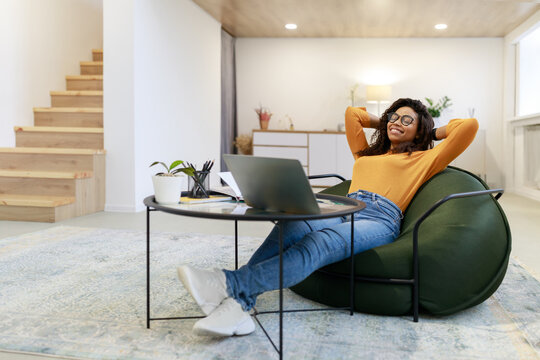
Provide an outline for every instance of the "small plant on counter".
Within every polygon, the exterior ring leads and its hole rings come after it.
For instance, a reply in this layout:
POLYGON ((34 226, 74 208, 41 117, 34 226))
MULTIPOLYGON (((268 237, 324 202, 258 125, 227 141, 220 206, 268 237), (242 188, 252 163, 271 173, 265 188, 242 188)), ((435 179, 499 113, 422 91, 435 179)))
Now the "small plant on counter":
POLYGON ((259 108, 256 108, 255 111, 257 113, 259 120, 261 129, 265 130, 268 129, 268 125, 271 117, 273 115, 270 111, 269 109, 262 107, 262 105, 259 105, 259 108))

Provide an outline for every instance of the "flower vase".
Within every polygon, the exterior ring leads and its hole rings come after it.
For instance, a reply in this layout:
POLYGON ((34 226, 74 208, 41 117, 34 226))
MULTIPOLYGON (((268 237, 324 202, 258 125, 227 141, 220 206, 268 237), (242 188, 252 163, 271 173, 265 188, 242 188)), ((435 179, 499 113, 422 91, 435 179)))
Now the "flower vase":
POLYGON ((263 130, 267 130, 268 128, 269 123, 269 119, 260 119, 260 128, 263 130))

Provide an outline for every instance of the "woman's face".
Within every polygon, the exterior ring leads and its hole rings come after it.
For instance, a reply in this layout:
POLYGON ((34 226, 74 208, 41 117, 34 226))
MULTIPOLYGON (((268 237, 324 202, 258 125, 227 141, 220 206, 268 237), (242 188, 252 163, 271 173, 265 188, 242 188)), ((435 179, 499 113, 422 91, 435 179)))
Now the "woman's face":
POLYGON ((418 116, 412 108, 406 106, 400 108, 396 110, 393 116, 393 119, 398 119, 392 123, 388 118, 387 127, 387 131, 388 137, 391 143, 391 148, 393 148, 399 144, 405 142, 409 142, 413 141, 417 133, 418 125, 418 116), (402 121, 406 123, 411 119, 412 117, 412 121, 408 126, 403 125, 402 121))

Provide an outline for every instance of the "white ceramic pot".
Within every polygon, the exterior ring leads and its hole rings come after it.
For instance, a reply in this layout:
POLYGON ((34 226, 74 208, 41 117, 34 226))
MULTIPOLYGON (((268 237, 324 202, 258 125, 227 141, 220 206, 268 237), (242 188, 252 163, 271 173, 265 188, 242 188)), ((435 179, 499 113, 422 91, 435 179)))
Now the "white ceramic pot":
POLYGON ((156 202, 160 204, 175 204, 179 203, 181 194, 186 175, 181 174, 174 176, 159 176, 155 175, 152 177, 153 183, 156 202))

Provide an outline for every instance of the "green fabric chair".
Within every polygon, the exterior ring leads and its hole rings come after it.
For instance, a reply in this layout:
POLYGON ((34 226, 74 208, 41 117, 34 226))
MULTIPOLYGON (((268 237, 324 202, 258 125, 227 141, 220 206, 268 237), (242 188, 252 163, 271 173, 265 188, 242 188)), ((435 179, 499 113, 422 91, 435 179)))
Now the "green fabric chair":
MULTIPOLYGON (((505 214, 495 198, 489 194, 451 199, 439 205, 418 227, 418 300, 421 310, 434 315, 447 315, 481 303, 494 293, 504 278, 508 264, 511 247, 511 234, 505 214)), ((400 236, 392 243, 357 254, 354 258, 354 310, 367 313, 390 315, 402 315, 413 312, 413 287, 410 279, 414 279, 413 238, 415 224, 440 200, 452 194, 482 191, 487 192, 488 187, 480 178, 459 168, 449 167, 425 183, 418 191, 405 212, 400 236), (381 279, 408 279, 399 284, 373 282, 372 278, 381 279)), ((290 289, 302 296, 324 304, 336 307, 350 307, 350 259, 323 267, 290 289)), ((350 181, 346 181, 322 192, 346 196, 350 181)))

